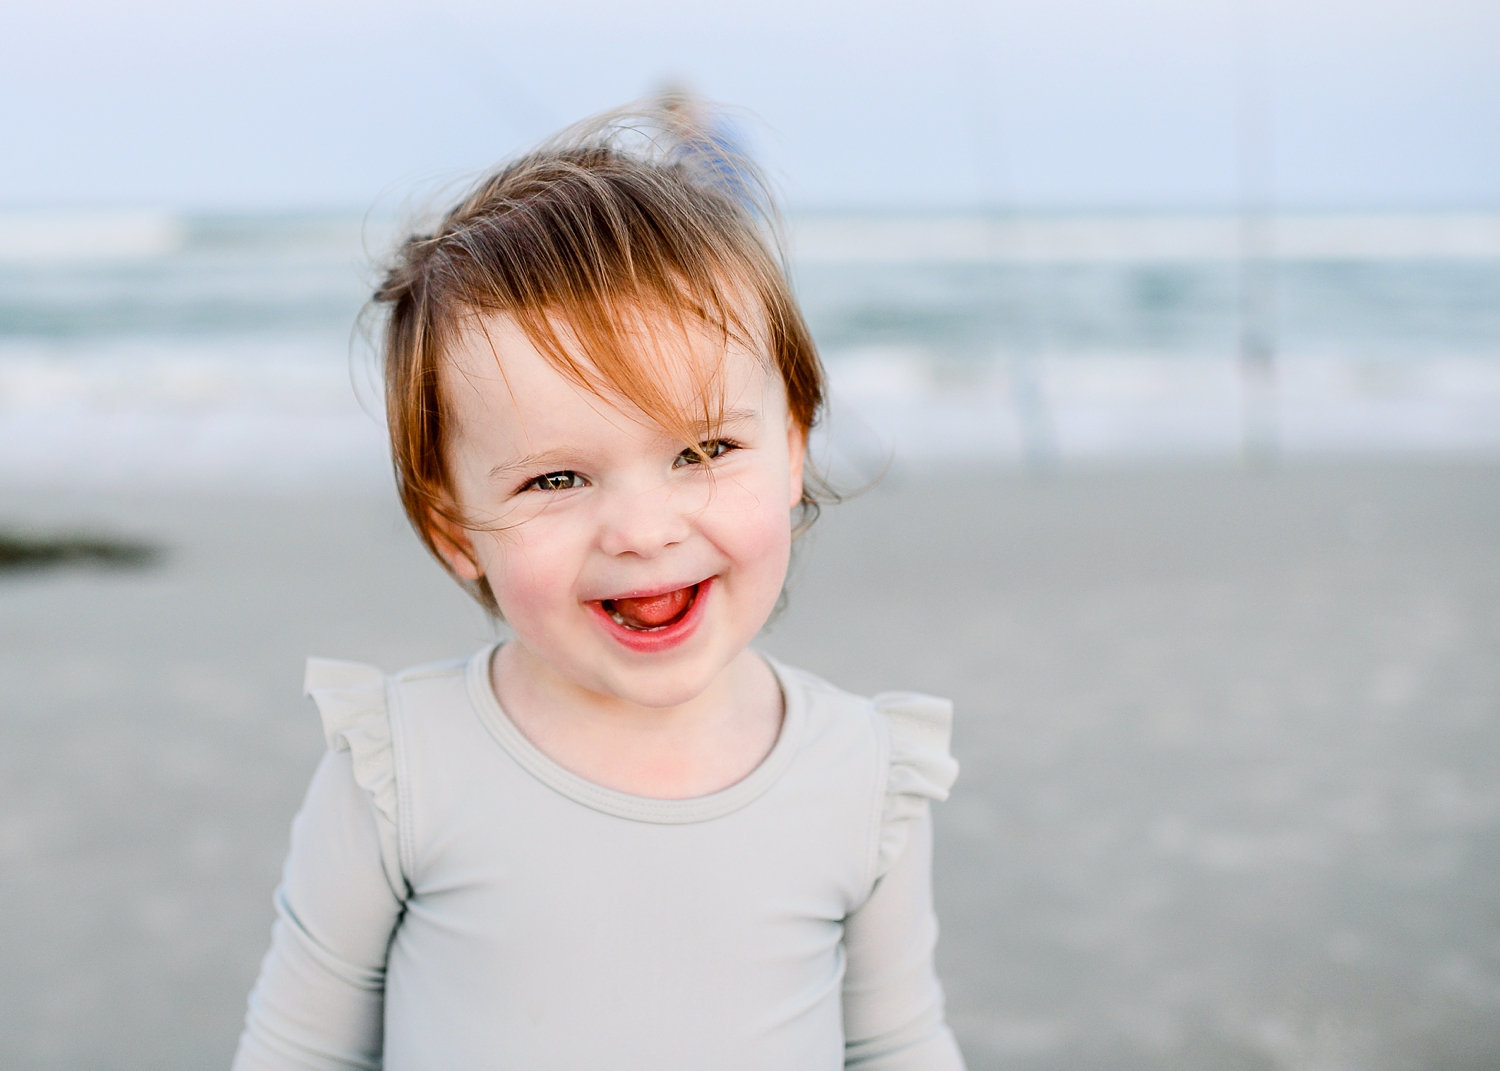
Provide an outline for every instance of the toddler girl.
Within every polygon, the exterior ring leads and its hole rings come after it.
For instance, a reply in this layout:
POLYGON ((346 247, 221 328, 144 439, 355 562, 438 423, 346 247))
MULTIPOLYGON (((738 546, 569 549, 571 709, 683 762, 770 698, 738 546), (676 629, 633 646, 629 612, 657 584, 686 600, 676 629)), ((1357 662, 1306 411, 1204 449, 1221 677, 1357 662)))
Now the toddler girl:
POLYGON ((381 288, 388 420, 401 499, 416 531, 449 571, 508 626, 513 638, 467 657, 387 676, 364 664, 310 660, 306 678, 329 745, 294 824, 270 948, 252 997, 235 1068, 545 1069, 628 1068, 683 1071, 961 1068, 934 973, 928 801, 944 799, 957 770, 947 751, 950 705, 911 693, 858 698, 749 648, 779 600, 795 530, 816 508, 804 485, 807 437, 822 404, 822 368, 757 213, 690 159, 633 136, 617 119, 574 132, 483 180, 432 232, 407 240, 381 288))

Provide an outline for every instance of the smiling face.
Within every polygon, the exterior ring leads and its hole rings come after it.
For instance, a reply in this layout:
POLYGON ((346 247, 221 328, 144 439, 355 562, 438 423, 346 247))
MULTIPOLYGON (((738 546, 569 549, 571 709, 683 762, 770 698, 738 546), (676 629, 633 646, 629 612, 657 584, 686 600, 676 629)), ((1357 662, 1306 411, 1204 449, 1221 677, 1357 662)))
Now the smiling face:
POLYGON ((719 418, 697 429, 695 451, 630 402, 594 393, 560 373, 510 316, 491 315, 477 319, 448 352, 440 388, 448 431, 444 451, 453 501, 470 526, 464 530, 436 521, 435 541, 456 575, 487 583, 515 639, 506 645, 507 672, 520 675, 515 690, 578 702, 657 708, 684 707, 726 689, 731 671, 774 608, 786 575, 791 541, 791 512, 800 500, 805 431, 790 417, 782 381, 768 359, 733 341, 724 352, 703 338, 664 351, 666 391, 690 412, 693 398, 723 399, 709 410, 719 418))

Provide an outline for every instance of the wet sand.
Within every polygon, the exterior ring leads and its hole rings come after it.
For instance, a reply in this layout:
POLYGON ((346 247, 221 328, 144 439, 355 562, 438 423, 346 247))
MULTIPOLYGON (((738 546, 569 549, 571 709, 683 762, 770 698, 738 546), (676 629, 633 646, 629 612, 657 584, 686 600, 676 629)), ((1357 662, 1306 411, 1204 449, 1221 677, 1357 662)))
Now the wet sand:
MULTIPOLYGON (((828 511, 803 550, 788 609, 763 646, 854 690, 913 687, 955 697, 961 782, 938 814, 938 888, 951 1019, 973 1068, 1492 1068, 1500 1065, 1500 466, 1362 463, 1252 472, 1204 467, 1029 476, 956 465, 937 473, 895 472, 877 490, 828 511)), ((386 494, 123 497, 16 490, 2 495, 5 525, 107 533, 163 547, 155 566, 117 570, 90 563, 0 573, 0 959, 0 1052, 12 1067, 197 1069, 227 1065, 267 931, 288 824, 322 745, 314 712, 298 697, 302 660, 309 652, 397 666, 468 651, 491 635, 483 616, 425 560, 386 494)))

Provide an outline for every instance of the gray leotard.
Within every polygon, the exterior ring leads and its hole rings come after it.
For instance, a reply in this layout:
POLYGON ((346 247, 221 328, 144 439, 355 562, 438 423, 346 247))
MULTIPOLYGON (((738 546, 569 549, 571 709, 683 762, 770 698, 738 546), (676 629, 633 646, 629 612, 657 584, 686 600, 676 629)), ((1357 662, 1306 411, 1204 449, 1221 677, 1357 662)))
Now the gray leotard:
POLYGON ((647 799, 602 788, 562 769, 532 746, 501 711, 487 679, 492 647, 464 660, 419 668, 388 678, 371 666, 313 660, 307 678, 330 744, 294 824, 270 948, 252 997, 235 1071, 280 1068, 499 1069, 649 1068, 653 1071, 828 1071, 841 1067, 950 1071, 963 1065, 944 1018, 932 956, 937 931, 930 898, 930 801, 944 798, 957 770, 946 749, 951 709, 945 701, 905 693, 856 698, 802 672, 773 663, 787 708, 778 742, 752 774, 721 792, 689 800, 647 799))

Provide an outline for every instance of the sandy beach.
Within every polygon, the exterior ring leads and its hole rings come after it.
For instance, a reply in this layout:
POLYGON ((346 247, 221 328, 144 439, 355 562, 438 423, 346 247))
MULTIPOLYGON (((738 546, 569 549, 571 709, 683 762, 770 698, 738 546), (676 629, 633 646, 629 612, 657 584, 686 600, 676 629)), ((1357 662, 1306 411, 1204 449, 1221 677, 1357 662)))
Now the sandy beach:
MULTIPOLYGON (((1369 461, 1248 470, 1189 466, 1028 474, 961 464, 893 472, 877 489, 827 511, 801 552, 787 608, 762 646, 855 691, 912 688, 953 696, 960 711, 954 746, 964 769, 952 799, 938 809, 937 879, 951 1020, 973 1069, 1475 1069, 1500 1067, 1500 465, 1369 461)), ((421 553, 388 493, 127 496, 14 488, 1 494, 0 525, 42 532, 98 531, 159 544, 158 563, 135 568, 66 567, 0 572, 0 905, 0 1064, 27 1069, 227 1067, 267 933, 288 824, 323 745, 313 709, 299 696, 302 660, 310 653, 398 666, 468 652, 493 634, 483 616, 421 553)))

